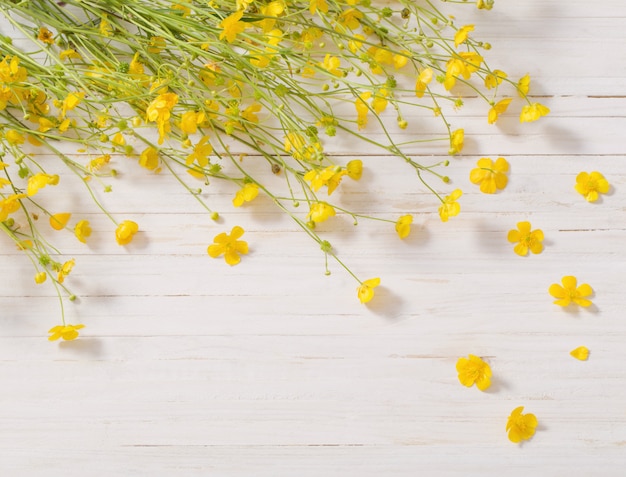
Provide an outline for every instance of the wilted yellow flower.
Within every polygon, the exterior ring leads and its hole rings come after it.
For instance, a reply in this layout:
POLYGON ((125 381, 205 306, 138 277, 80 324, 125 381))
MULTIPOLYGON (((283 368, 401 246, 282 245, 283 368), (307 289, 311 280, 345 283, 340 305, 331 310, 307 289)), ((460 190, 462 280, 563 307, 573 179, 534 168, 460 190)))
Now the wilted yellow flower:
POLYGON ((47 339, 50 341, 54 341, 60 338, 64 340, 69 341, 76 339, 79 335, 78 330, 82 329, 86 326, 82 324, 74 325, 69 324, 63 325, 56 326, 50 329, 48 333, 51 333, 51 336, 47 339))
POLYGON ((54 34, 49 30, 45 27, 40 27, 37 38, 44 43, 51 45, 54 44, 54 34))
POLYGON ((19 200, 28 196, 25 194, 13 194, 0 200, 0 222, 4 222, 10 214, 15 212, 19 209, 21 204, 19 200))
POLYGON ((591 286, 587 284, 583 284, 577 287, 577 279, 573 276, 564 276, 562 279, 562 286, 558 284, 552 284, 549 288, 549 294, 558 299, 553 303, 563 307, 568 306, 571 302, 583 307, 588 307, 593 304, 591 301, 585 298, 593 294, 593 290, 591 286))
POLYGON ((129 244, 132 240, 134 236, 138 231, 138 224, 133 221, 125 220, 119 224, 115 232, 116 240, 119 245, 125 245, 129 244))
POLYGON ((534 254, 542 253, 543 249, 543 245, 544 235, 541 229, 537 229, 531 232, 531 224, 527 221, 522 221, 517 224, 517 230, 514 229, 509 231, 507 237, 508 241, 512 243, 517 243, 514 248, 515 253, 521 256, 527 256, 529 250, 534 254))
POLYGON ((406 238, 410 233, 411 229, 411 225, 413 221, 413 217, 409 214, 410 215, 403 215, 397 220, 395 225, 395 229, 400 239, 406 238))
POLYGON ((232 266, 238 264, 241 259, 240 255, 249 253, 247 242, 238 240, 244 233, 244 229, 239 226, 232 227, 231 234, 221 233, 215 236, 213 244, 209 245, 207 252, 210 257, 215 258, 224 255, 226 263, 232 266))
POLYGON ((489 365, 479 357, 471 354, 466 358, 462 357, 457 360, 456 369, 458 373, 458 378, 461 384, 465 386, 470 387, 475 384, 479 390, 484 391, 490 386, 492 373, 489 365))
POLYGON ((357 289, 357 295, 361 303, 365 303, 369 302, 373 298, 375 293, 373 289, 380 285, 380 278, 374 278, 363 281, 357 289))
POLYGON ((12 145, 17 145, 24 144, 25 140, 24 136, 19 132, 13 129, 8 129, 5 134, 5 138, 6 138, 8 143, 12 145))
POLYGON ((456 189, 448 196, 442 201, 442 204, 439 208, 439 214, 442 222, 447 222, 450 217, 455 216, 459 214, 461 209, 460 204, 456 201, 462 196, 462 192, 460 189, 456 189))
POLYGON ((525 407, 521 406, 513 410, 507 421, 506 428, 509 440, 515 443, 519 443, 523 440, 528 440, 535 434, 535 430, 538 424, 536 416, 530 413, 524 414, 522 412, 525 407))
POLYGON ((502 83, 503 79, 507 78, 507 73, 497 69, 492 72, 486 75, 484 82, 486 89, 490 89, 494 88, 502 83))
POLYGON ((475 184, 479 184, 481 192, 488 194, 493 194, 499 189, 504 189, 508 181, 507 173, 509 169, 509 164, 504 158, 500 157, 494 162, 489 158, 481 158, 477 163, 477 168, 471 170, 470 175, 470 181, 475 184))
POLYGON ((577 175, 576 180, 575 190, 585 197, 588 202, 593 202, 597 200, 600 193, 606 194, 609 191, 610 187, 609 183, 600 172, 595 171, 590 173, 582 172, 577 175))
POLYGON ((529 91, 530 85, 530 76, 527 74, 519 80, 517 84, 518 90, 519 95, 524 98, 526 97, 529 91))
POLYGON ((433 76, 433 72, 431 68, 424 68, 419 74, 417 79, 415 88, 416 96, 420 98, 423 97, 424 93, 427 88, 428 84, 432 81, 433 76))

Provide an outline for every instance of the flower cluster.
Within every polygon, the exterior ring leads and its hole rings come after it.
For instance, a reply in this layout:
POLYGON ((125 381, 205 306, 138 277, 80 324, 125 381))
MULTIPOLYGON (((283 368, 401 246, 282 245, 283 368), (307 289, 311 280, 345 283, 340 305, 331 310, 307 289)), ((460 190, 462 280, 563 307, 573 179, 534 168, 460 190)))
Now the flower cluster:
MULTIPOLYGON (((357 298, 363 303, 370 302, 381 279, 362 280, 343 263, 315 228, 339 215, 376 219, 394 228, 400 240, 409 237, 413 217, 409 212, 396 217, 371 217, 340 208, 334 198, 347 179, 359 181, 364 167, 358 156, 339 164, 326 149, 334 137, 350 137, 372 150, 401 159, 433 197, 433 208, 444 222, 460 213, 461 188, 441 191, 426 178, 448 183, 449 179, 437 171, 450 163, 419 164, 405 151, 418 143, 455 155, 464 151, 465 131, 451 115, 463 106, 458 87, 468 88, 485 100, 484 121, 491 125, 515 106, 522 122, 533 121, 549 112, 547 107, 529 99, 530 75, 515 79, 488 64, 485 54, 492 46, 473 37, 481 27, 455 24, 453 15, 440 11, 432 1, 423 4, 405 0, 383 7, 366 0, 225 0, 204 1, 38 0, 31 2, 9 2, 0 12, 18 35, 32 40, 30 48, 22 49, 4 36, 0 69, 0 220, 2 230, 29 254, 35 266, 36 284, 50 277, 59 291, 73 297, 63 283, 75 264, 42 238, 45 233, 33 217, 45 215, 52 230, 69 230, 80 243, 88 243, 95 233, 88 220, 68 210, 56 210, 50 189, 63 190, 58 167, 67 167, 82 179, 89 195, 112 221, 111 236, 121 246, 128 246, 143 230, 131 217, 113 217, 98 199, 97 188, 109 193, 117 176, 115 162, 125 155, 149 173, 169 172, 193 195, 215 220, 219 215, 200 192, 216 179, 233 184, 233 207, 252 207, 258 195, 264 195, 295 220, 330 258, 357 280, 357 298), (429 111, 441 127, 434 136, 395 143, 393 131, 415 130, 410 111, 429 111), (289 193, 273 189, 264 175, 246 165, 248 155, 267 163, 270 174, 284 177, 289 193), (55 155, 59 161, 37 162, 42 153, 55 155)), ((482 158, 469 178, 485 193, 493 193, 507 186, 508 164, 504 158, 482 158)), ((230 234, 220 232, 207 250, 210 257, 223 256, 229 265, 236 265, 248 251, 241 226, 234 226, 230 234)), ((580 187, 603 192, 603 184, 593 177, 580 187)), ((480 0, 473 7, 490 11, 494 2, 480 0)), ((71 340, 75 333, 64 333, 59 336, 71 340)))

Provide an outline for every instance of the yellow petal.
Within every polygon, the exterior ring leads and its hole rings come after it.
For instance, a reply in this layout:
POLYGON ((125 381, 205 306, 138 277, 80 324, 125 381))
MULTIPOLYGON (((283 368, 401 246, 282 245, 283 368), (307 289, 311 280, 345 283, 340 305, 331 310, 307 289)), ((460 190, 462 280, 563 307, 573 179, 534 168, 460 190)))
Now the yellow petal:
POLYGON ((570 355, 576 359, 583 361, 587 360, 589 356, 589 349, 584 346, 580 346, 570 352, 570 355))
POLYGON ((51 215, 49 221, 52 228, 56 230, 60 230, 64 228, 67 224, 71 216, 71 213, 56 213, 58 214, 51 215))

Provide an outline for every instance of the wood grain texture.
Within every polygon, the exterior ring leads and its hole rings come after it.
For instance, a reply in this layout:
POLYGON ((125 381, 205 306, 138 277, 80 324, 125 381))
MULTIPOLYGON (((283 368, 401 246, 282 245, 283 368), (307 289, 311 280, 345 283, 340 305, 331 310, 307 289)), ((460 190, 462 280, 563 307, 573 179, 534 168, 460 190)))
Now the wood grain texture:
MULTIPOLYGON (((114 244, 112 224, 93 204, 81 200, 81 185, 60 168, 66 193, 62 198, 45 189, 60 211, 66 206, 92 222, 95 235, 87 248, 70 236, 55 235, 56 244, 78 263, 69 280, 79 299, 67 308, 68 321, 87 324, 78 342, 47 343, 45 330, 57 323, 58 307, 52 288, 33 286, 30 264, 5 237, 0 237, 0 383, 0 474, 8 476, 109 476, 113 475, 265 477, 372 476, 623 476, 626 463, 626 324, 622 309, 626 254, 626 170, 623 139, 626 128, 626 3, 620 0, 559 2, 499 0, 491 13, 462 9, 458 21, 476 23, 476 36, 493 43, 488 60, 515 77, 531 72, 534 94, 553 111, 539 123, 520 125, 515 114, 507 114, 497 126, 486 125, 484 105, 471 97, 450 122, 466 128, 467 148, 447 169, 453 187, 463 188, 462 213, 445 224, 438 219, 436 202, 403 162, 361 148, 342 137, 325 145, 342 161, 361 156, 366 168, 362 182, 345 184, 339 201, 348 208, 393 220, 407 212, 416 216, 412 236, 400 243, 391 224, 362 221, 356 229, 344 215, 319 228, 349 266, 363 278, 379 276, 384 280, 371 307, 358 304, 354 280, 333 263, 327 278, 320 249, 265 198, 235 210, 229 205, 235 190, 232 185, 215 183, 203 192, 208 203, 224 215, 217 225, 171 177, 150 175, 125 157, 113 158, 121 173, 112 193, 100 196, 112 213, 134 219, 142 226, 135 242, 125 249, 114 244), (496 196, 483 195, 467 179, 479 156, 506 156, 511 164, 510 185, 496 196), (209 258, 205 250, 214 235, 237 224, 243 226, 252 250, 236 268, 209 258), (547 287, 569 273, 592 285, 596 293, 591 309, 565 310, 553 305, 547 287), (485 357, 494 371, 493 387, 485 393, 459 385, 454 362, 470 353, 485 357), (545 231, 544 253, 522 259, 514 254, 505 234, 522 219, 545 231), (510 411, 521 404, 540 419, 536 437, 519 447, 507 440, 504 427, 510 411), (597 204, 587 204, 573 188, 578 171, 602 170, 613 190, 597 204), (592 350, 588 362, 575 361, 568 352, 581 344, 592 350)), ((430 119, 407 117, 416 126, 396 134, 409 140, 437 130, 430 119)), ((411 153, 428 163, 444 159, 440 152, 415 146, 411 153)))

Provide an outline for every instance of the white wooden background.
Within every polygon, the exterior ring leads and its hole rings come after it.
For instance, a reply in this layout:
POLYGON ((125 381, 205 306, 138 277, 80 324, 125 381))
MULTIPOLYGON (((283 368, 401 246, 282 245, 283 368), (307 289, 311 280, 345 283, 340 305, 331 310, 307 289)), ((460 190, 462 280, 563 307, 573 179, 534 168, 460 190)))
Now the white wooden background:
MULTIPOLYGON (((455 187, 463 188, 462 213, 445 225, 438 220, 435 203, 400 161, 362 155, 366 170, 361 183, 347 183, 341 202, 391 218, 413 212, 416 223, 411 237, 400 243, 391 227, 363 223, 354 230, 349 219, 338 217, 326 236, 360 277, 381 276, 383 283, 370 307, 357 303, 354 281, 335 265, 330 278, 323 275, 323 255, 305 235, 263 199, 235 211, 228 205, 235 189, 217 184, 210 201, 225 217, 216 225, 170 177, 148 175, 131 162, 115 164, 124 173, 104 202, 119 217, 138 221, 142 230, 133 244, 125 249, 114 244, 111 224, 87 202, 73 209, 93 222, 94 235, 88 247, 59 235, 58 244, 78 263, 68 282, 81 299, 68 307, 68 321, 87 324, 79 340, 69 343, 48 343, 46 330, 58 322, 58 305, 50 286, 35 287, 29 262, 1 236, 0 319, 0 475, 5 476, 403 476, 623 476, 626 463, 626 322, 623 311, 626 228, 626 167, 624 163, 626 120, 626 3, 621 0, 589 1, 497 0, 493 12, 459 9, 459 24, 476 23, 475 36, 495 45, 487 59, 514 77, 532 73, 532 93, 553 112, 538 123, 520 125, 515 114, 506 115, 498 126, 486 125, 484 106, 470 101, 453 121, 466 129, 466 150, 447 168, 455 187), (511 162, 510 185, 497 196, 482 195, 467 179, 478 157, 503 155, 511 162), (592 285, 596 292, 592 309, 569 312, 554 305, 546 289, 569 273, 592 285), (205 252, 214 235, 237 224, 243 226, 252 251, 236 268, 209 258, 205 252), (485 357, 494 371, 493 386, 486 394, 458 384, 455 360, 470 353, 485 357), (505 233, 523 219, 544 230, 546 250, 540 255, 523 258, 514 255, 505 233), (505 431, 506 416, 520 404, 541 423, 534 438, 520 446, 508 441, 505 431), (586 203, 573 189, 577 172, 600 170, 612 184, 612 192, 595 204, 586 203), (568 351, 583 344, 592 351, 587 363, 572 359, 568 351), (377 193, 364 199, 362 186, 377 193)), ((68 208, 83 191, 66 176, 68 208)), ((353 152, 347 143, 329 144, 339 153, 353 152)))

